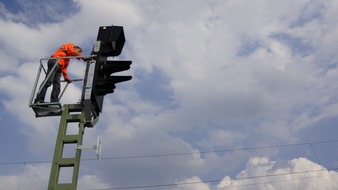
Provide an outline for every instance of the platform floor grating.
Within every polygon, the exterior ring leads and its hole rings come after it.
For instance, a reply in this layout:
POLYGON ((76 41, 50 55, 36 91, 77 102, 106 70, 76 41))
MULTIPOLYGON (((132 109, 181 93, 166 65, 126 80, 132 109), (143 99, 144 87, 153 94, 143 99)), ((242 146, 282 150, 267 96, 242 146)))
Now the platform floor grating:
POLYGON ((60 102, 50 102, 46 103, 39 103, 30 105, 34 111, 36 115, 36 117, 40 117, 55 116, 61 116, 62 112, 62 107, 60 102))

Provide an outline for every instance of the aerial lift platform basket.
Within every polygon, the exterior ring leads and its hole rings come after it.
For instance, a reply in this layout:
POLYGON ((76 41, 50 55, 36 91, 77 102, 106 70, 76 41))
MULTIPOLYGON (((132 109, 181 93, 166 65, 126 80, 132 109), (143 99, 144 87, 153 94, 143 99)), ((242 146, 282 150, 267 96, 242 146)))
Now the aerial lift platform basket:
MULTIPOLYGON (((58 102, 54 102, 36 103, 33 100, 36 95, 40 92, 42 88, 51 76, 51 74, 56 68, 56 66, 61 58, 82 58, 78 56, 66 56, 68 57, 52 58, 46 58, 40 59, 40 64, 35 81, 29 102, 29 107, 31 107, 35 113, 35 116, 38 117, 57 116, 61 116, 62 110, 62 106, 60 102, 60 100, 68 86, 69 83, 66 84, 61 93, 59 97, 59 101, 58 102), (47 72, 42 62, 50 59, 55 59, 57 60, 50 73, 47 75, 47 72), (48 76, 46 76, 37 91, 37 87, 40 77, 42 71, 48 76)), ((72 82, 79 81, 83 81, 83 79, 76 79, 71 81, 74 81, 72 82)), ((62 81, 60 82, 64 82, 66 81, 62 81)))
MULTIPOLYGON (((59 190, 76 190, 79 173, 80 159, 82 150, 87 150, 96 149, 96 156, 99 160, 101 156, 101 140, 98 138, 96 146, 86 146, 82 144, 85 128, 93 128, 99 118, 98 115, 92 114, 91 96, 94 72, 95 64, 96 65, 94 60, 87 61, 86 69, 84 75, 84 79, 77 79, 71 81, 83 81, 82 86, 82 92, 81 99, 78 103, 61 105, 60 101, 69 83, 66 84, 58 98, 59 102, 39 103, 32 102, 34 97, 40 92, 42 88, 50 78, 52 74, 47 74, 46 70, 42 63, 43 60, 50 60, 48 59, 41 59, 40 64, 31 96, 29 102, 29 107, 31 107, 35 113, 37 117, 60 116, 60 122, 54 151, 54 155, 48 187, 48 189, 59 190), (65 145, 75 146, 73 157, 64 156, 64 149, 65 145), (63 168, 69 168, 66 170, 72 173, 72 177, 65 181, 60 180, 60 172, 65 170, 63 168), (78 129, 77 133, 68 134, 67 131, 70 125, 78 124, 78 129), (39 79, 43 77, 41 73, 43 74, 42 69, 46 75, 46 77, 38 88, 39 79), (88 72, 90 69, 91 73, 88 72)), ((80 57, 61 57, 56 60, 55 66, 51 69, 51 73, 56 70, 56 65, 61 58, 82 58, 80 57)))

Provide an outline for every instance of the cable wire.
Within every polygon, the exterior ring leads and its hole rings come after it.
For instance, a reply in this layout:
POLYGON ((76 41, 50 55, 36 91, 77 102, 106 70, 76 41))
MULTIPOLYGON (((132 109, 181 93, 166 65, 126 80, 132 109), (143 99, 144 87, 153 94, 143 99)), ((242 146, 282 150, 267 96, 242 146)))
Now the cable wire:
MULTIPOLYGON (((338 140, 328 140, 326 141, 308 142, 298 143, 279 145, 264 146, 256 147, 251 147, 232 149, 222 149, 218 150, 202 151, 197 151, 187 152, 175 153, 157 154, 139 155, 125 156, 121 156, 101 158, 101 160, 110 160, 129 159, 150 158, 159 157, 181 156, 187 155, 206 154, 214 153, 231 152, 238 151, 257 150, 262 149, 279 148, 286 147, 301 146, 308 145, 312 146, 315 144, 321 144, 338 142, 338 140)), ((53 161, 25 161, 21 162, 17 161, 19 162, 4 162, 0 163, 0 165, 30 164, 45 163, 49 163, 53 161)), ((93 158, 94 159, 81 159, 81 161, 89 161, 98 160, 93 158)), ((317 155, 316 151, 315 154, 317 155)))
MULTIPOLYGON (((264 146, 256 147, 252 147, 233 149, 226 149, 218 150, 187 152, 178 153, 156 154, 145 155, 123 156, 113 157, 101 158, 101 160, 107 160, 128 159, 150 158, 157 157, 180 156, 188 155, 201 154, 218 153, 236 151, 241 151, 263 149, 289 147, 297 146, 310 145, 313 149, 315 144, 319 144, 334 143, 338 142, 338 140, 328 140, 326 141, 309 142, 279 145, 264 146)), ((110 188, 98 189, 87 189, 90 190, 113 190, 134 189, 149 188, 164 187, 168 187, 184 185, 189 185, 207 183, 219 183, 228 179, 215 179, 217 180, 212 180, 189 182, 174 183, 164 184, 144 185, 140 186, 130 186, 110 188)), ((240 178, 232 179, 237 181, 242 180, 254 179, 261 178, 274 177, 286 175, 291 175, 308 173, 312 172, 329 171, 336 171, 338 168, 325 169, 323 168, 320 170, 313 170, 307 171, 286 173, 267 175, 259 176, 255 176, 240 178)), ((24 162, 6 162, 0 163, 0 165, 22 164, 26 165, 27 164, 51 163, 53 161, 26 161, 24 162)), ((240 185, 238 186, 243 186, 261 184, 274 183, 280 182, 286 180, 279 180, 275 181, 270 181, 263 183, 262 182, 249 184, 240 185)), ((97 159, 83 159, 80 161, 91 161, 97 159)), ((314 148, 314 150, 318 160, 318 156, 314 148)), ((293 180, 302 179, 301 177, 296 179, 290 179, 293 180)), ((222 187, 223 189, 228 187, 222 187)), ((20 183, 19 186, 20 189, 20 183)))

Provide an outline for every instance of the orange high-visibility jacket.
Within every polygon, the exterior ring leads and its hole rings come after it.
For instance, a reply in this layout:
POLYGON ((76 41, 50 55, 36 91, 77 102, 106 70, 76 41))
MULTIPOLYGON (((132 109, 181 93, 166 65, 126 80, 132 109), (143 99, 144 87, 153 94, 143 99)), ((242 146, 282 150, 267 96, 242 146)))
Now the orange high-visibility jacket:
MULTIPOLYGON (((57 57, 75 56, 82 56, 82 55, 77 53, 74 48, 74 44, 72 43, 66 43, 68 44, 64 44, 50 57, 59 58, 57 57)), ((69 79, 68 75, 67 74, 67 68, 69 64, 70 58, 62 58, 64 59, 60 59, 59 62, 58 62, 61 67, 61 72, 63 75, 65 80, 69 79)))

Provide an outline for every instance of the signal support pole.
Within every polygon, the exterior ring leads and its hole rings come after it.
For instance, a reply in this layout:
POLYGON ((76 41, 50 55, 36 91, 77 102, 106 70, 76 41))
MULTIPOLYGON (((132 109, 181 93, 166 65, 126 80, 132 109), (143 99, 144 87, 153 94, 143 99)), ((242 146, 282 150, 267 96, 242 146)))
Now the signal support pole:
POLYGON ((74 154, 76 157, 68 158, 63 157, 63 152, 65 145, 69 145, 73 144, 77 147, 82 145, 83 138, 85 127, 84 120, 85 116, 84 110, 84 106, 80 104, 70 104, 68 105, 64 105, 61 117, 60 122, 54 154, 52 165, 50 178, 48 188, 48 190, 76 190, 77 186, 78 177, 80 161, 81 153, 81 149, 76 149, 74 154), (59 178, 60 176, 60 171, 64 174, 62 170, 68 168, 72 168, 72 178, 65 182, 60 182, 59 178), (67 134, 67 130, 70 123, 78 123, 78 134, 67 134))

